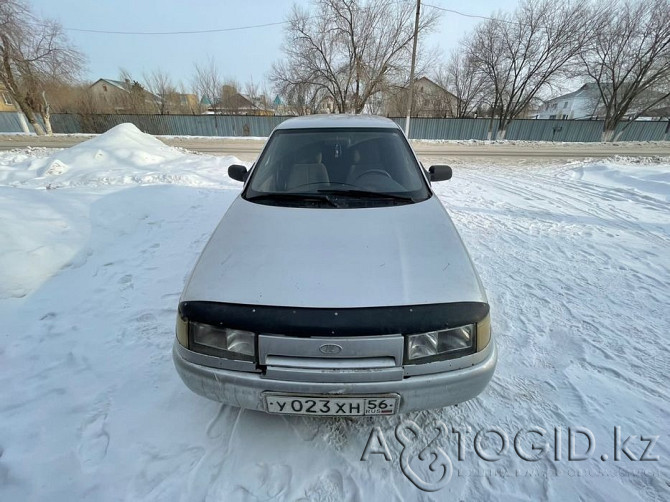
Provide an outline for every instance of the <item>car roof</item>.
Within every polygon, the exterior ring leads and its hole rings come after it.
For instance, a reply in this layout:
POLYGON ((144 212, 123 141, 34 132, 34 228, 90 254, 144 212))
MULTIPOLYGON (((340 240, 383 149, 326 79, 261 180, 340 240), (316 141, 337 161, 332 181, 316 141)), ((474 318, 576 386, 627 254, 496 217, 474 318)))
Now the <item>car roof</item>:
POLYGON ((320 114, 297 117, 289 119, 276 126, 276 130, 297 129, 332 128, 381 128, 398 129, 399 127, 396 123, 387 118, 373 115, 332 114, 320 114))

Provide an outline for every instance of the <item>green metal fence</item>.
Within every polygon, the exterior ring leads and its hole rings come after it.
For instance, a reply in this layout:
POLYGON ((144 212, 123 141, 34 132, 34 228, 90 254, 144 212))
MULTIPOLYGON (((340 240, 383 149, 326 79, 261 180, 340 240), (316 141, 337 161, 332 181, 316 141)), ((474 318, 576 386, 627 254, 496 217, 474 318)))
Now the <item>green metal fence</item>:
MULTIPOLYGON (((129 122, 134 124, 144 132, 155 135, 217 136, 257 136, 266 137, 279 124, 290 117, 267 116, 179 115, 97 115, 53 114, 51 119, 54 133, 102 133, 119 124, 129 122)), ((600 142, 604 122, 593 120, 547 120, 519 119, 511 122, 506 133, 506 140, 522 140, 568 142, 600 142)), ((485 140, 489 138, 489 130, 494 135, 498 127, 498 121, 485 118, 472 119, 434 118, 412 118, 409 136, 414 139, 457 140, 485 140)), ((619 141, 670 141, 670 120, 659 121, 639 121, 619 124, 618 130, 624 130, 619 141)), ((0 114, 0 132, 21 132, 20 124, 16 113, 4 112, 0 114)), ((405 118, 392 118, 396 123, 404 127, 405 118)))

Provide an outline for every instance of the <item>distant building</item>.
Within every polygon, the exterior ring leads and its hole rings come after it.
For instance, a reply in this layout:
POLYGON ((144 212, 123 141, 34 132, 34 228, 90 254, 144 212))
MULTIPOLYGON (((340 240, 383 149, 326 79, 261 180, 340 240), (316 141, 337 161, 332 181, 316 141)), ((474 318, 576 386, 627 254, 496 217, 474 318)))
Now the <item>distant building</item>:
POLYGON ((200 114, 201 108, 196 94, 180 93, 173 92, 175 93, 168 93, 165 99, 165 105, 164 109, 166 114, 200 114))
POLYGON ((547 100, 539 109, 536 114, 535 118, 542 119, 589 119, 597 117, 599 108, 601 103, 600 94, 597 85, 589 82, 573 92, 547 100))
POLYGON ((0 83, 0 112, 16 112, 17 108, 15 105, 13 100, 9 93, 4 86, 0 83))
POLYGON ((157 96, 144 89, 139 83, 128 80, 122 81, 101 78, 92 84, 89 88, 97 108, 101 111, 115 113, 155 113, 160 107, 161 99, 157 96))
POLYGON ((244 94, 242 96, 253 103, 257 110, 257 115, 268 116, 275 116, 275 110, 272 102, 269 101, 268 97, 264 95, 256 96, 252 96, 244 94))
POLYGON ((241 94, 233 86, 225 85, 222 88, 221 96, 213 98, 206 96, 201 97, 200 105, 204 108, 204 114, 243 115, 275 115, 272 107, 261 98, 256 98, 241 94))
POLYGON ((336 113, 337 110, 335 105, 335 101, 333 97, 329 95, 325 95, 320 101, 317 108, 317 113, 322 114, 329 114, 336 113))
MULTIPOLYGON (((595 83, 587 83, 575 91, 546 101, 539 109, 534 118, 541 119, 568 119, 583 120, 604 118, 605 112, 599 89, 595 83)), ((629 120, 645 107, 642 102, 652 103, 664 95, 654 90, 647 90, 639 97, 635 101, 624 118, 629 120)), ((668 100, 664 100, 643 113, 640 119, 662 118, 668 115, 668 100)))
MULTIPOLYGON (((455 95, 450 92, 430 79, 425 76, 415 80, 413 95, 412 117, 428 117, 443 118, 455 116, 457 107, 458 99, 455 95)), ((396 87, 385 92, 382 98, 384 114, 388 116, 401 117, 406 115, 407 111, 408 87, 396 87)))

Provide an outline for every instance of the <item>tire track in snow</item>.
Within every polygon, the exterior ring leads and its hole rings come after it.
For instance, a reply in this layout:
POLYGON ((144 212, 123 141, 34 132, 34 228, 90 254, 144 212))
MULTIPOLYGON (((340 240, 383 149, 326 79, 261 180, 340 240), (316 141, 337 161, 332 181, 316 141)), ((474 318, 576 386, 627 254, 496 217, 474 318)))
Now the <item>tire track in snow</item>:
POLYGON ((631 226, 637 228, 641 237, 650 239, 661 245, 668 245, 670 240, 667 236, 658 234, 634 221, 622 217, 620 211, 607 209, 600 204, 591 202, 589 198, 596 197, 602 200, 602 190, 598 192, 584 188, 584 184, 571 183, 561 180, 554 176, 543 176, 543 184, 533 181, 536 177, 529 177, 515 172, 516 182, 512 183, 494 174, 484 175, 480 173, 468 174, 478 179, 482 186, 495 186, 506 192, 511 193, 529 200, 527 196, 532 195, 539 199, 552 201, 559 207, 564 207, 572 209, 580 213, 603 220, 603 224, 609 219, 618 230, 629 231, 631 226), (569 190, 563 190, 561 185, 569 185, 569 190), (530 190, 522 191, 521 186, 530 190), (582 197, 573 194, 576 193, 581 193, 582 197))

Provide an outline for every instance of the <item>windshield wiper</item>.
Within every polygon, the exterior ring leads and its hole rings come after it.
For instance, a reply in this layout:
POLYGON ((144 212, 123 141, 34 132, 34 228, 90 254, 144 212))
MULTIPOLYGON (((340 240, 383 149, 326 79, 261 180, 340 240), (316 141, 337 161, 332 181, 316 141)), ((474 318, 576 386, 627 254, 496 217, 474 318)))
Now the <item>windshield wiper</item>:
POLYGON ((257 202, 324 202, 332 207, 339 207, 326 194, 310 193, 282 192, 272 192, 252 196, 247 198, 248 201, 257 202))
POLYGON ((330 190, 323 190, 317 190, 318 194, 323 194, 354 197, 372 199, 372 198, 381 199, 394 200, 406 202, 417 202, 412 197, 408 196, 388 193, 354 189, 350 189, 340 190, 336 189, 330 190))

